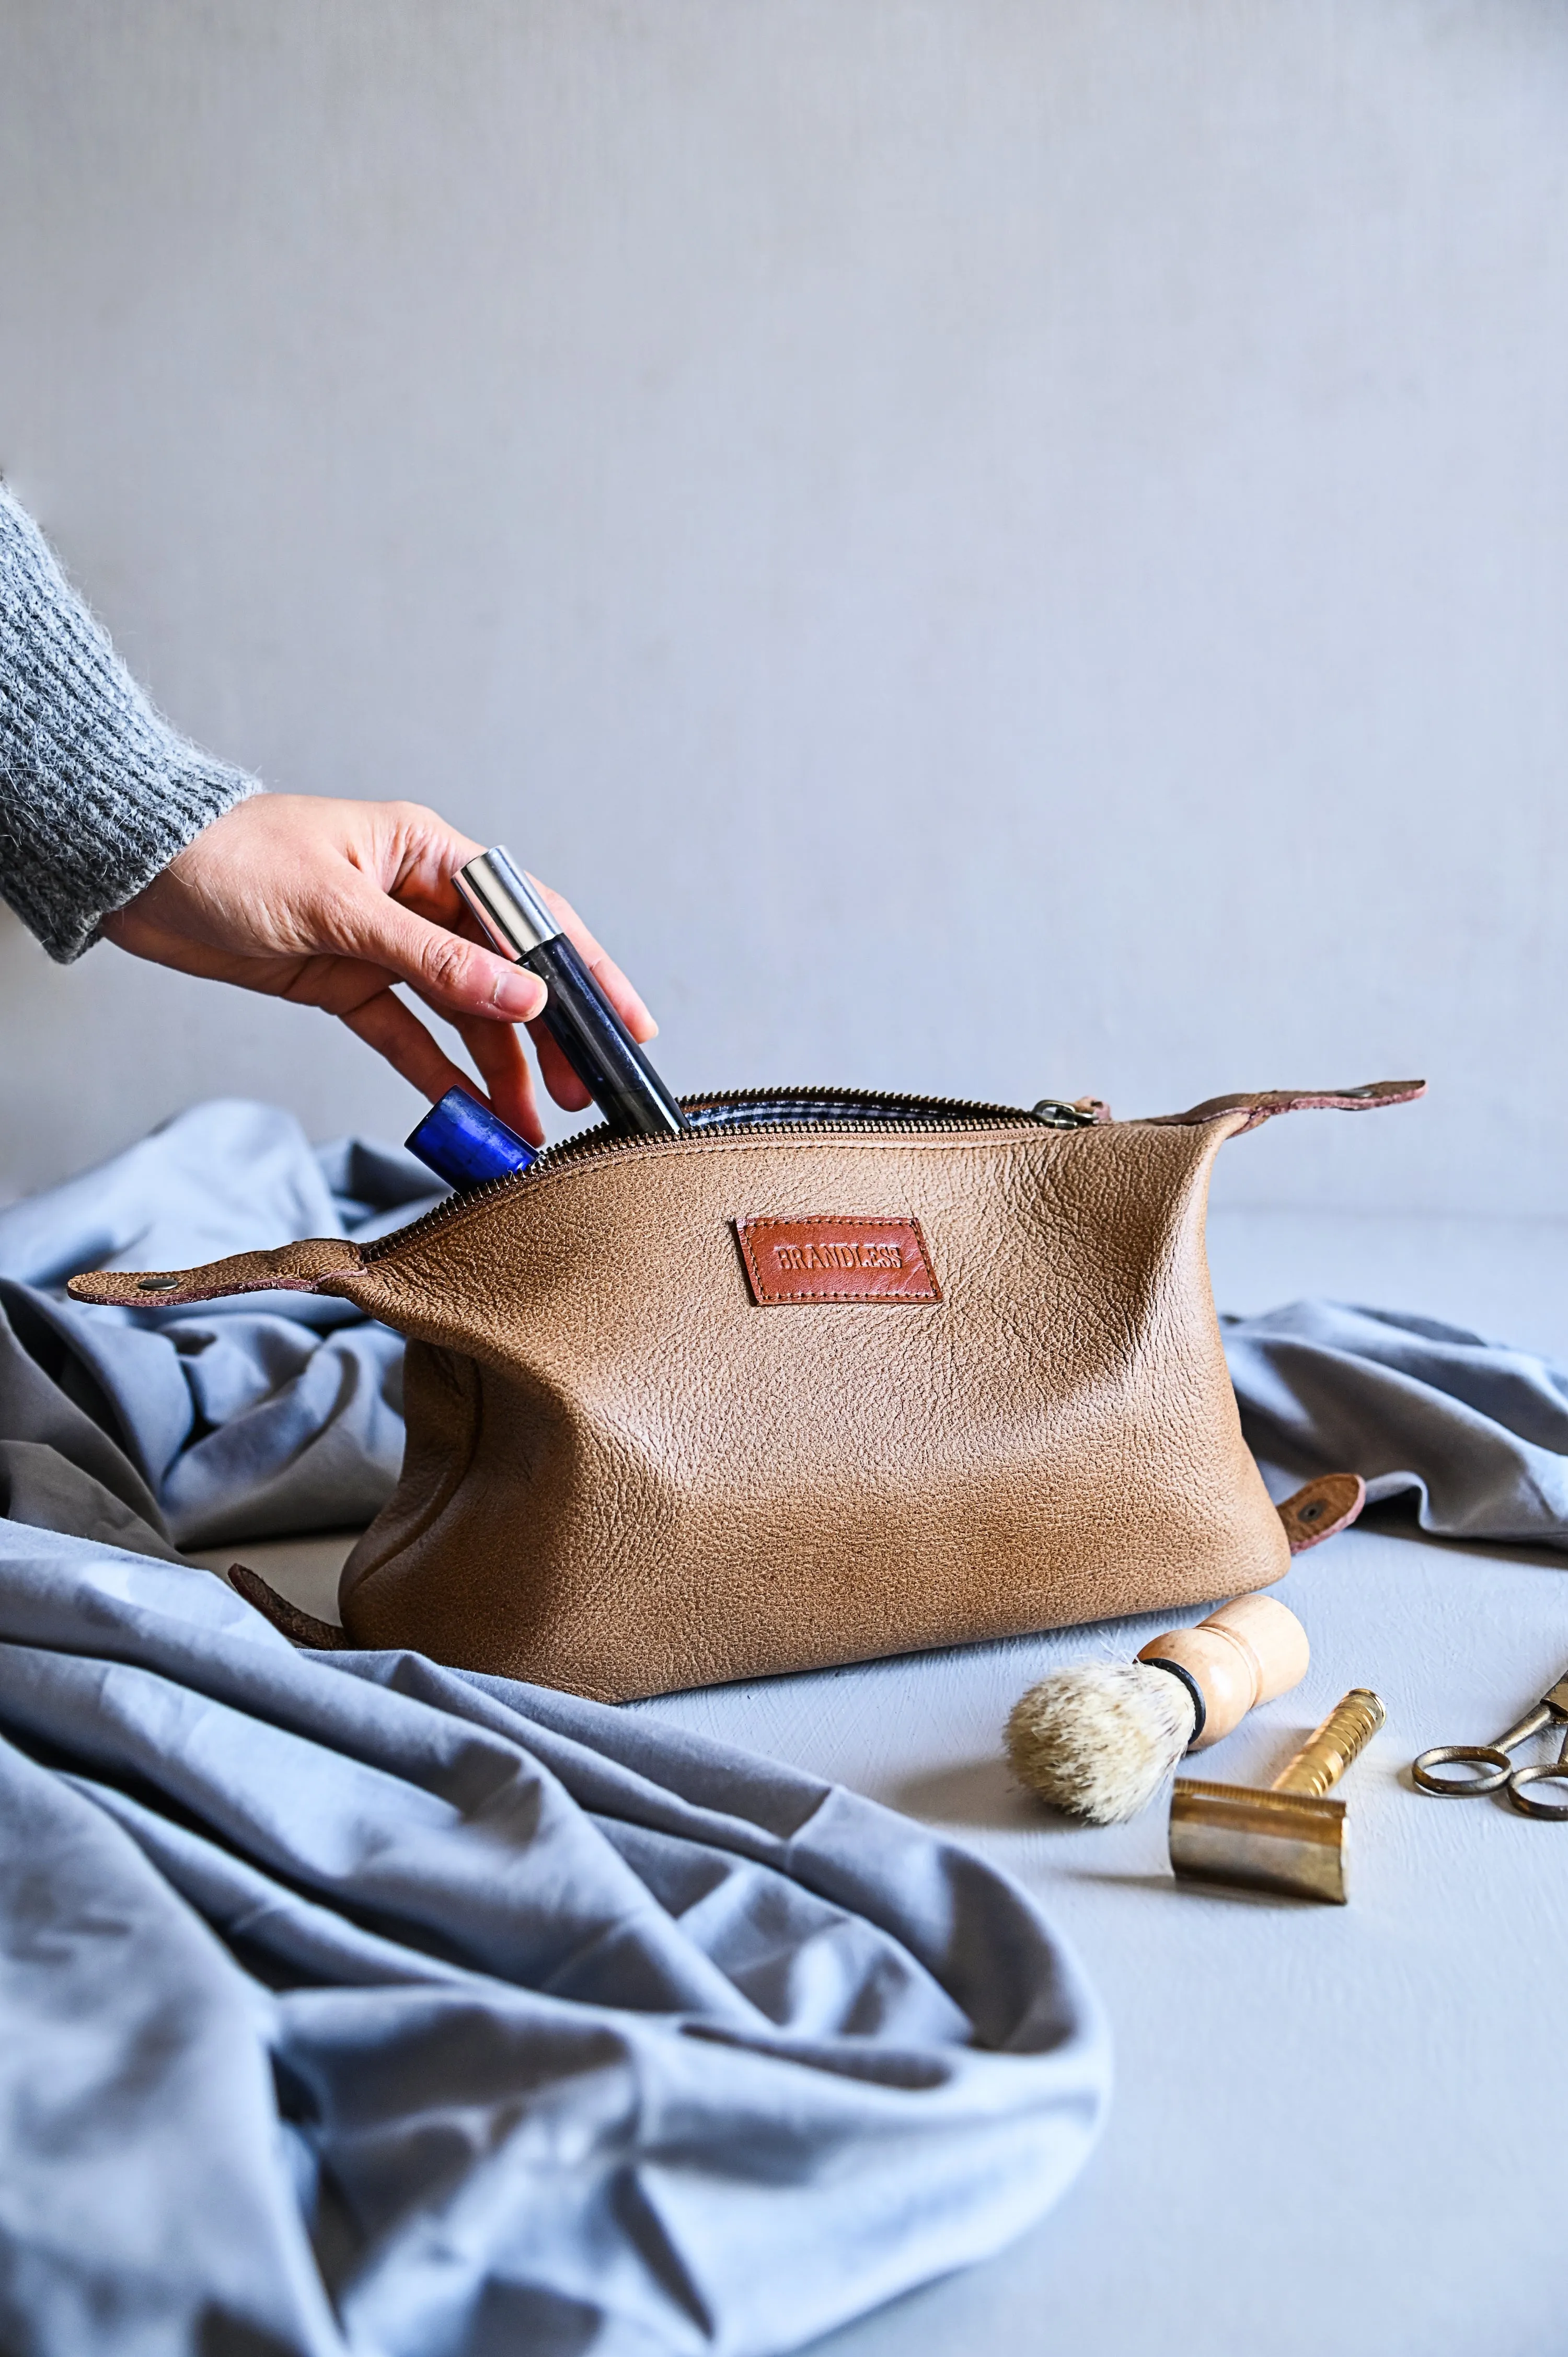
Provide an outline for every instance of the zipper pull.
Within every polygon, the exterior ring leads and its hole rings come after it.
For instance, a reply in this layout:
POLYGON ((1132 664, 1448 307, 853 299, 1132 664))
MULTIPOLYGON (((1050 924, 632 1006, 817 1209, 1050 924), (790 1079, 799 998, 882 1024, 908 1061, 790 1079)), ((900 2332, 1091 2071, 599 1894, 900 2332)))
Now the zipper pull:
POLYGON ((1043 1098, 1031 1108, 1032 1116, 1047 1126, 1063 1130, 1071 1130, 1111 1123, 1112 1118, 1109 1105, 1103 1101, 1088 1097, 1072 1102, 1043 1098))

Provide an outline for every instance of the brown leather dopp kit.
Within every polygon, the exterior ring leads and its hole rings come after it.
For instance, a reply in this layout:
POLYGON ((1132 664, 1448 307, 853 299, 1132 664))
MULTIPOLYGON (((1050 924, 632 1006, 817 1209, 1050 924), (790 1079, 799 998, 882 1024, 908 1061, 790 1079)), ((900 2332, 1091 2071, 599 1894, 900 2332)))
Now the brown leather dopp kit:
MULTIPOLYGON (((914 1111, 894 1100, 808 1099, 691 1102, 715 1118, 685 1138, 572 1140, 519 1177, 475 1190, 377 1243, 312 1240, 173 1274, 102 1273, 71 1279, 77 1300, 161 1308, 247 1291, 301 1290, 344 1297, 407 1337, 405 1461, 396 1492, 348 1558, 339 1596, 347 1640, 616 1700, 1209 1601, 1267 1586, 1287 1568, 1291 1541, 1244 1445, 1211 1295, 1203 1233, 1209 1169, 1222 1143, 1274 1114, 1309 1106, 1361 1109, 1412 1100, 1421 1082, 1336 1092, 1255 1093, 1215 1099, 1181 1115, 1116 1123, 1094 1102, 1036 1111, 961 1104, 914 1111)), ((1349 1509, 1323 1485, 1294 1543, 1326 1536, 1349 1509)))

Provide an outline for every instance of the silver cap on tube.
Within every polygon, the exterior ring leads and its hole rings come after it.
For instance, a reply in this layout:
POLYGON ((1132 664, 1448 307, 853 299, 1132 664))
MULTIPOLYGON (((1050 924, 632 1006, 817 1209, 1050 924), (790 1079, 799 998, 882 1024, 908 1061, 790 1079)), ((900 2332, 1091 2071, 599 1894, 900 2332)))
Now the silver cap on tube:
POLYGON ((522 957, 545 942, 558 937, 563 930, 545 907, 536 890, 519 871, 504 848, 498 845, 474 858, 456 873, 454 880, 460 896, 497 946, 522 957))

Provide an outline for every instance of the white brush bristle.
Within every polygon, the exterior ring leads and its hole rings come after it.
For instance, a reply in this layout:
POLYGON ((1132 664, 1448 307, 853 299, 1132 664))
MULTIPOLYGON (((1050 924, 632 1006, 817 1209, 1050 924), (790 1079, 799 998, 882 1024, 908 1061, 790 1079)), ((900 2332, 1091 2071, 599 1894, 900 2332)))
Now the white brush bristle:
POLYGON ((1006 1730, 1007 1751, 1019 1780, 1054 1808, 1092 1824, 1108 1824, 1129 1820, 1152 1800, 1191 1741, 1197 1717, 1192 1697, 1181 1681, 1160 1668, 1134 1663, 1085 1663, 1056 1672, 1026 1693, 1010 1714, 1006 1730))

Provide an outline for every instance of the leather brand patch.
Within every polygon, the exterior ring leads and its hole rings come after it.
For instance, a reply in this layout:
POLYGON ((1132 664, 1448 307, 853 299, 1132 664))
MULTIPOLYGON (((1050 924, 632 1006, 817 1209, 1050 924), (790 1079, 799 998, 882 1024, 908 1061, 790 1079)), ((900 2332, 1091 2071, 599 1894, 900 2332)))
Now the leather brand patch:
POLYGON ((760 1307, 805 1302, 929 1303, 942 1298, 918 1222, 908 1219, 823 1216, 799 1219, 749 1218, 734 1222, 754 1299, 760 1307))

